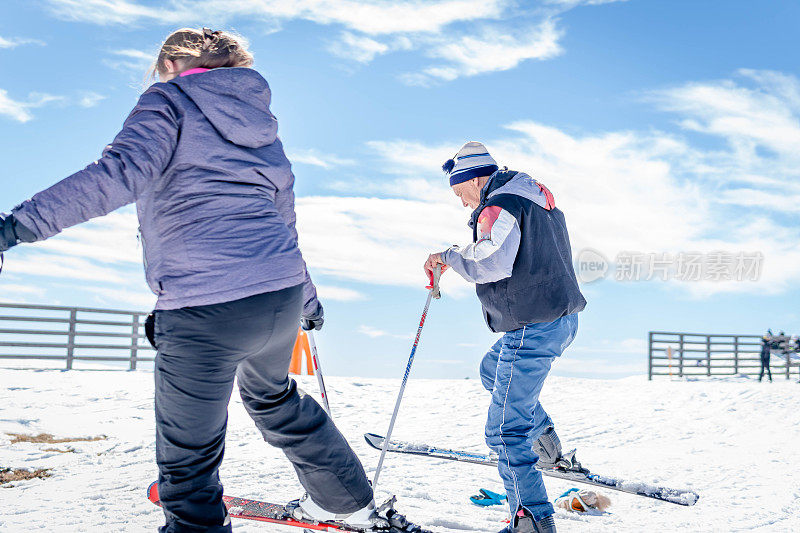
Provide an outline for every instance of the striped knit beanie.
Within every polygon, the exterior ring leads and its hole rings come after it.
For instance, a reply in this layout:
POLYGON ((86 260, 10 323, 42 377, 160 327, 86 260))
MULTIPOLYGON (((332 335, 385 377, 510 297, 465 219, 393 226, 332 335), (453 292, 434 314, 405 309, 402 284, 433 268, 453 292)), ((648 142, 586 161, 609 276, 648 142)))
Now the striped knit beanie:
POLYGON ((472 141, 465 144, 452 159, 447 160, 442 168, 449 178, 451 186, 464 182, 477 177, 486 176, 490 175, 498 170, 498 166, 496 162, 490 155, 484 145, 479 142, 472 141))

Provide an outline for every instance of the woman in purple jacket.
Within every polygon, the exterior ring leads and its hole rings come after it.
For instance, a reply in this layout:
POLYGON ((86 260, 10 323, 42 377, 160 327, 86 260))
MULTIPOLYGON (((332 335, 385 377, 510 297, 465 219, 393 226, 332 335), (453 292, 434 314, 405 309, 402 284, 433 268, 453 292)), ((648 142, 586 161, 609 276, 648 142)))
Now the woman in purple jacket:
POLYGON ((18 243, 43 240, 69 227, 136 201, 148 284, 158 298, 155 314, 155 342, 158 348, 155 366, 156 456, 159 469, 159 493, 167 520, 161 532, 231 531, 218 474, 223 455, 229 398, 236 376, 243 404, 267 442, 284 450, 307 492, 296 511, 306 517, 342 521, 368 529, 382 524, 374 511, 373 494, 361 463, 322 408, 287 376, 299 320, 305 329, 320 329, 324 315, 298 246, 294 211, 293 174, 277 134, 277 121, 269 111, 270 91, 266 80, 250 67, 253 60, 243 41, 227 33, 205 30, 181 29, 166 38, 153 69, 161 81, 148 88, 100 159, 14 208, 11 215, 0 217, 0 253, 18 243))

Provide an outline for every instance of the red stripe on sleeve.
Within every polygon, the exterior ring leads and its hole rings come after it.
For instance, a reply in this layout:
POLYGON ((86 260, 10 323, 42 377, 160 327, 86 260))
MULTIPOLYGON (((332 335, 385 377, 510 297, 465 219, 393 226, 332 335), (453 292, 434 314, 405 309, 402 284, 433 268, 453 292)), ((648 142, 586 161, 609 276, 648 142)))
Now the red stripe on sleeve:
POLYGON ((502 211, 502 208, 498 206, 489 206, 483 209, 478 219, 478 226, 479 234, 481 239, 486 239, 490 238, 493 225, 496 221, 502 211))

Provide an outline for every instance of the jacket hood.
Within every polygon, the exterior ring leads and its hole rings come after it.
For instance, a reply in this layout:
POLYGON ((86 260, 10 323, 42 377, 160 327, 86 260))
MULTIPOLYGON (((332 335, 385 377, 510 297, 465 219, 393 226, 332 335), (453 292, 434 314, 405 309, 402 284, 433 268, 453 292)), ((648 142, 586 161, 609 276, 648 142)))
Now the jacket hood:
POLYGON ((178 86, 183 92, 198 108, 224 138, 237 145, 252 148, 257 148, 272 144, 277 139, 277 121, 269 109, 271 94, 267 81, 252 68, 219 68, 200 73, 177 77, 169 82, 178 86))
POLYGON ((534 178, 523 172, 517 172, 510 176, 501 176, 498 171, 486 185, 483 193, 486 199, 499 194, 513 194, 527 199, 546 209, 550 209, 555 206, 551 194, 548 198, 549 191, 543 186, 538 183, 534 178))

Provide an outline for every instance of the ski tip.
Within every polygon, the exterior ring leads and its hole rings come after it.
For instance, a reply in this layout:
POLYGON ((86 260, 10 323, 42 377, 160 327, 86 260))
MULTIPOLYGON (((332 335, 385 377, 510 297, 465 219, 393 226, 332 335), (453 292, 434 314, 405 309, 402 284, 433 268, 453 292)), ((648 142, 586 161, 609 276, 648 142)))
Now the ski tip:
POLYGON ((364 437, 367 443, 372 447, 380 449, 383 443, 384 437, 373 433, 364 433, 364 437))
POLYGON ((158 506, 160 504, 160 500, 158 490, 158 486, 157 482, 152 482, 149 486, 147 490, 147 496, 150 501, 158 506))
POLYGON ((700 497, 698 493, 691 491, 680 495, 680 504, 687 506, 693 506, 696 504, 700 497))

